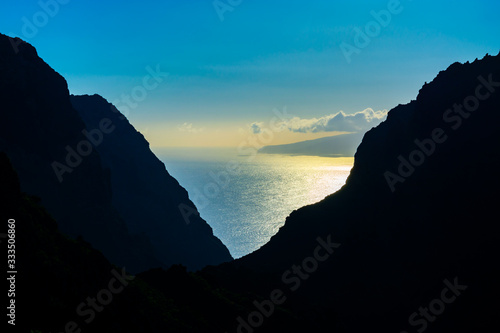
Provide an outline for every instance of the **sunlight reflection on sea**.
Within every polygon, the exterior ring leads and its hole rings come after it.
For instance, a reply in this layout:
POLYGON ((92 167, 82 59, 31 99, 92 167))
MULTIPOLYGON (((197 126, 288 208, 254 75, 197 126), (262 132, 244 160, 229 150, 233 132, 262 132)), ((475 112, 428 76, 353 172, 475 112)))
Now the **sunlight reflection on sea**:
POLYGON ((287 216, 295 209, 320 201, 326 196, 340 189, 345 183, 354 162, 354 158, 340 158, 305 156, 271 155, 259 154, 252 159, 248 156, 237 156, 236 149, 204 149, 158 148, 154 151, 165 164, 168 171, 188 191, 190 198, 198 208, 202 217, 211 225, 215 233, 229 249, 234 258, 238 258, 256 250, 267 242, 283 225, 287 216), (226 170, 229 161, 239 166, 239 175, 229 175, 226 170))

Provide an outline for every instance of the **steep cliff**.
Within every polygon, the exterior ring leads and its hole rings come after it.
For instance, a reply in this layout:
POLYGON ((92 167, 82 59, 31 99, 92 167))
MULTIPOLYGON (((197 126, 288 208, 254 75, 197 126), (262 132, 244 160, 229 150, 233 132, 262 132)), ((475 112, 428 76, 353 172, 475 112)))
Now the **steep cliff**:
POLYGON ((379 332, 399 331, 457 332, 486 331, 495 325, 498 306, 500 269, 496 263, 500 250, 500 228, 495 220, 500 180, 500 136, 497 128, 500 121, 500 56, 487 56, 472 63, 454 64, 421 89, 416 100, 391 110, 386 121, 366 133, 355 155, 355 164, 347 183, 341 190, 318 203, 293 212, 279 232, 261 249, 235 262, 206 273, 215 275, 235 288, 281 288, 287 292, 289 304, 309 318, 316 328, 340 332, 360 332, 369 330, 379 332), (234 267, 252 272, 240 275, 234 267), (453 301, 446 304, 441 298, 443 294, 453 301))
POLYGON ((92 96, 71 96, 71 102, 85 123, 88 132, 94 131, 96 140, 102 137, 101 142, 97 141, 96 149, 100 156, 105 169, 110 170, 111 188, 113 194, 112 203, 124 220, 131 233, 144 236, 151 240, 156 256, 167 265, 182 263, 192 269, 198 269, 208 264, 215 264, 232 260, 228 250, 213 234, 212 229, 198 214, 195 205, 189 200, 187 191, 167 172, 163 163, 154 155, 145 139, 114 106, 98 95, 92 96), (111 132, 100 135, 96 132, 102 121, 110 120, 111 132))
MULTIPOLYGON (((97 129, 108 139, 100 146, 95 144, 95 133, 87 129, 86 124, 72 105, 66 81, 43 61, 31 45, 0 34, 0 150, 7 154, 19 176, 22 190, 42 198, 42 203, 56 220, 62 232, 73 237, 81 236, 95 247, 100 250, 114 263, 135 272, 154 267, 166 267, 174 263, 182 263, 193 269, 230 260, 229 252, 213 234, 211 229, 196 213, 196 209, 187 198, 187 194, 165 170, 161 175, 162 166, 152 155, 144 139, 138 134, 137 140, 131 143, 137 156, 133 156, 130 149, 123 157, 102 155, 100 151, 110 153, 121 146, 110 146, 122 141, 117 135, 124 134, 123 140, 127 142, 127 130, 122 130, 127 122, 116 123, 117 131, 112 135, 108 134, 114 124, 110 122, 99 123, 97 129), (139 167, 143 178, 130 177, 137 191, 123 192, 115 180, 130 176, 119 165, 114 169, 110 163, 118 163, 119 159, 134 160, 132 167, 139 167), (179 208, 175 204, 185 202, 191 213, 192 225, 179 222, 179 208), (153 170, 158 170, 159 178, 155 189, 151 190, 137 182, 146 180, 152 183, 153 170), (158 204, 150 209, 146 204, 148 195, 151 203, 158 204), (139 162, 141 157, 147 159, 142 166, 139 162), (133 203, 134 199, 140 197, 140 201, 133 203), (151 171, 143 172, 151 166, 151 171), (18 48, 11 47, 14 42, 18 48)), ((129 124, 130 131, 135 132, 129 124)))
MULTIPOLYGON (((212 285, 195 274, 187 272, 185 267, 176 265, 167 270, 155 269, 134 276, 120 267, 114 266, 98 251, 81 239, 73 240, 59 232, 56 222, 39 203, 38 199, 21 192, 20 183, 5 153, 0 152, 0 217, 2 221, 14 221, 15 243, 9 242, 15 257, 15 280, 9 280, 9 304, 14 300, 13 310, 6 310, 10 315, 2 324, 5 332, 35 332, 39 333, 62 332, 223 332, 238 314, 251 309, 253 297, 233 294, 219 286, 212 285)), ((0 246, 7 254, 7 222, 0 229, 0 246)), ((294 318, 285 315, 288 322, 294 318)))

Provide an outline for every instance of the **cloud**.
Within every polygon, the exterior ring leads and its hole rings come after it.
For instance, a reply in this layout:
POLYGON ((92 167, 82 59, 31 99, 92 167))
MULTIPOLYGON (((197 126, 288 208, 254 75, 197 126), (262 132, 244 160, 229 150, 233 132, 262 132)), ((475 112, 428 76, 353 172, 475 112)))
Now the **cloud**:
POLYGON ((195 133, 193 134, 199 133, 204 131, 204 128, 195 128, 192 123, 184 123, 184 124, 178 127, 178 130, 182 132, 195 133))
POLYGON ((324 116, 320 118, 304 119, 297 117, 293 118, 286 123, 286 127, 293 132, 307 133, 328 132, 332 132, 336 131, 343 132, 357 132, 366 131, 376 126, 385 120, 388 112, 387 110, 375 111, 370 108, 364 110, 353 114, 346 114, 342 111, 335 114, 324 116))
POLYGON ((250 129, 253 134, 258 134, 262 132, 262 128, 264 124, 261 122, 255 122, 251 124, 250 125, 250 129))

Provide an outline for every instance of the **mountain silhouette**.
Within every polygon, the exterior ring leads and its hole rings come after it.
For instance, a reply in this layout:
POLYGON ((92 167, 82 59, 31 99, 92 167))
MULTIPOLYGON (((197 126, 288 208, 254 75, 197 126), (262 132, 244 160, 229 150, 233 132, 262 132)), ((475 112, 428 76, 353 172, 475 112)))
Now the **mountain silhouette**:
POLYGON ((432 82, 423 86, 415 100, 390 110, 386 121, 366 133, 355 155, 355 163, 345 186, 319 203, 301 208, 290 214, 285 224, 270 241, 254 253, 218 268, 207 268, 204 273, 216 276, 226 285, 237 290, 270 290, 280 288, 287 292, 288 304, 311 322, 311 331, 354 332, 485 332, 496 326, 498 310, 500 267, 496 264, 500 251, 500 227, 496 221, 498 193, 500 182, 500 136, 497 128, 500 121, 500 55, 487 57, 465 64, 456 63, 440 73, 432 82), (317 246, 327 243, 328 260, 322 261, 327 253, 317 246), (455 300, 451 304, 441 301, 442 297, 455 300))
POLYGON ((173 264, 183 263, 190 269, 198 269, 206 265, 232 260, 227 248, 213 235, 211 228, 200 218, 194 205, 188 198, 186 191, 172 178, 151 152, 145 139, 125 120, 117 119, 121 114, 109 112, 110 106, 100 98, 94 97, 70 98, 66 81, 43 61, 31 45, 13 40, 5 35, 0 35, 0 97, 2 101, 0 116, 0 150, 6 153, 19 175, 22 190, 40 198, 43 205, 56 220, 62 232, 73 237, 81 236, 115 264, 126 267, 130 272, 138 272, 154 267, 167 267, 173 264), (189 213, 189 224, 180 219, 180 206, 189 213), (105 112, 96 127, 92 124, 105 112), (72 106, 72 99, 78 107, 80 113, 72 106), (17 49, 12 48, 12 42, 16 43, 17 49), (133 213, 126 206, 133 208, 133 213))
MULTIPOLYGON (((99 252, 82 239, 73 240, 60 233, 56 222, 40 204, 39 199, 22 192, 19 180, 6 154, 0 151, 0 201, 2 205, 0 216, 3 220, 14 219, 16 227, 16 268, 18 272, 15 282, 15 327, 4 323, 8 331, 41 333, 78 331, 101 332, 223 332, 227 324, 241 312, 250 311, 255 296, 249 293, 235 294, 196 275, 188 272, 184 266, 174 265, 167 270, 157 269, 134 275, 122 268, 113 265, 99 252)), ((289 322, 295 321, 292 316, 281 310, 277 317, 289 322)))
POLYGON ((113 194, 112 203, 124 220, 129 231, 135 235, 142 235, 151 241, 156 256, 167 266, 181 263, 191 269, 199 269, 208 264, 215 264, 232 260, 228 250, 219 239, 214 236, 211 228, 199 215, 193 203, 189 200, 187 191, 167 172, 163 163, 152 153, 146 140, 115 107, 99 95, 91 96, 71 96, 71 102, 83 120, 88 131, 99 129, 102 119, 109 119, 114 127, 113 132, 106 135, 96 149, 101 157, 103 168, 111 171, 111 189, 113 194))
MULTIPOLYGON (((95 332, 121 331, 126 332, 267 332, 290 331, 325 332, 490 332, 497 327, 500 272, 500 227, 496 221, 500 162, 498 123, 500 119, 500 55, 487 57, 465 64, 455 63, 421 88, 415 101, 393 108, 384 122, 366 133, 355 154, 354 166, 344 188, 321 201, 292 212, 279 232, 262 248, 240 259, 190 273, 182 266, 150 269, 142 273, 100 315, 87 330, 95 332)), ((112 106, 99 96, 70 96, 64 79, 43 62, 30 44, 19 43, 19 53, 13 51, 10 38, 0 34, 0 167, 2 219, 15 217, 19 235, 20 280, 19 320, 27 329, 40 332, 60 331, 75 314, 75 308, 89 296, 96 295, 109 283, 111 270, 127 265, 137 271, 176 262, 168 256, 179 250, 187 261, 196 250, 187 251, 182 242, 200 241, 200 254, 209 243, 214 254, 201 256, 206 264, 219 254, 220 262, 231 259, 196 212, 186 222, 176 205, 196 211, 185 192, 152 154, 145 139, 112 106), (156 231, 160 236, 178 228, 180 241, 170 243, 181 249, 167 249, 151 234, 156 231), (134 221, 135 208, 157 219, 134 221), (99 142, 98 128, 103 141, 91 147, 81 142, 99 142), (148 211, 147 193, 154 194, 148 211), (23 308, 32 316, 23 318, 23 308)))

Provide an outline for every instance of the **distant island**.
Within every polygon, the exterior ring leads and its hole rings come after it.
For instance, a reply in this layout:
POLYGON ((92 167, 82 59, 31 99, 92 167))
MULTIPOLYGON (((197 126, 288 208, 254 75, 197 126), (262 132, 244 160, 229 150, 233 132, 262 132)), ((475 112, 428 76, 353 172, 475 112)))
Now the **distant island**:
POLYGON ((257 153, 266 154, 304 155, 309 156, 336 157, 353 157, 357 149, 363 138, 364 133, 347 133, 349 134, 344 134, 293 143, 289 144, 264 146, 257 153))

